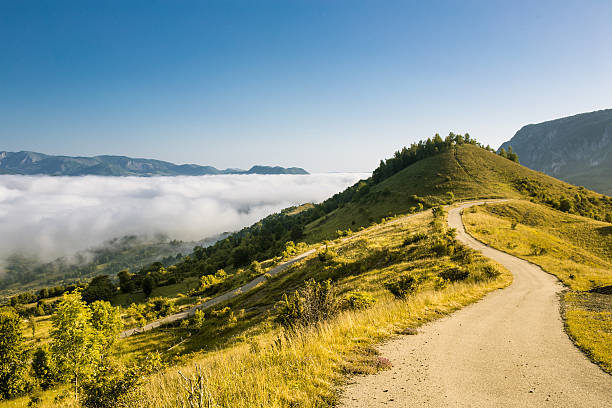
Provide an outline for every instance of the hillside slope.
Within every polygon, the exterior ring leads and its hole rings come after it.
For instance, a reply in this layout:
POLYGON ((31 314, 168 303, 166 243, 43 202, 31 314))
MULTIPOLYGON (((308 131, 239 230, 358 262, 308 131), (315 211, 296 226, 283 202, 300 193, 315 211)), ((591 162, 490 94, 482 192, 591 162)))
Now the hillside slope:
POLYGON ((304 169, 295 167, 285 168, 277 166, 273 167, 257 165, 248 170, 236 169, 230 169, 220 170, 211 166, 203 166, 192 164, 177 165, 172 163, 158 160, 105 155, 92 157, 53 156, 29 151, 13 152, 0 151, 0 174, 17 174, 30 175, 41 174, 55 176, 74 176, 89 175, 112 176, 177 176, 182 175, 191 176, 229 174, 309 174, 304 169))
POLYGON ((568 212, 573 212, 599 219, 612 216, 612 199, 582 188, 577 187, 526 167, 472 144, 454 145, 448 150, 416 162, 379 183, 370 186, 364 183, 363 192, 330 214, 310 224, 306 230, 307 236, 313 240, 328 237, 338 229, 357 228, 367 225, 384 217, 418 210, 419 203, 426 207, 448 202, 452 196, 456 200, 467 200, 485 198, 528 198, 559 208, 564 200, 568 201, 568 212))
POLYGON ((504 143, 500 147, 507 150, 510 146, 519 156, 521 163, 528 167, 548 174, 576 185, 582 185, 608 195, 612 194, 612 108, 558 119, 537 124, 532 124, 525 126, 518 131, 511 140, 504 143))

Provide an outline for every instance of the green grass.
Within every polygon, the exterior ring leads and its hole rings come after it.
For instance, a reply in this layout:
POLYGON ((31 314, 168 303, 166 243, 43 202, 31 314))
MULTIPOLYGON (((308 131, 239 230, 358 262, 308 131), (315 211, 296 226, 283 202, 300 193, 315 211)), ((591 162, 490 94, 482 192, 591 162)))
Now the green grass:
POLYGON ((483 242, 494 247, 537 264, 556 276, 573 290, 588 290, 593 288, 612 284, 612 224, 597 221, 584 217, 564 213, 533 203, 522 201, 514 201, 509 203, 491 204, 485 206, 473 207, 465 211, 463 217, 468 231, 483 242), (512 229, 512 220, 518 221, 516 227, 512 229))
POLYGON ((310 243, 335 237, 335 231, 350 228, 354 230, 368 226, 384 217, 407 213, 421 202, 426 207, 448 202, 447 192, 452 192, 457 201, 485 198, 527 198, 537 200, 547 199, 559 201, 563 196, 572 198, 578 193, 587 198, 592 208, 598 208, 601 214, 612 213, 612 198, 574 186, 523 166, 473 145, 454 146, 449 151, 418 161, 371 188, 370 191, 331 213, 309 224, 305 230, 306 238, 310 243), (519 188, 519 182, 528 180, 533 191, 519 188))
POLYGON ((463 219, 469 232, 484 243, 532 262, 542 267, 546 271, 556 276, 571 289, 564 294, 563 300, 566 331, 575 343, 582 350, 605 370, 612 373, 612 296, 588 291, 592 289, 612 285, 612 224, 596 221, 589 218, 559 212, 541 205, 523 201, 509 202, 469 208, 464 212, 463 219))

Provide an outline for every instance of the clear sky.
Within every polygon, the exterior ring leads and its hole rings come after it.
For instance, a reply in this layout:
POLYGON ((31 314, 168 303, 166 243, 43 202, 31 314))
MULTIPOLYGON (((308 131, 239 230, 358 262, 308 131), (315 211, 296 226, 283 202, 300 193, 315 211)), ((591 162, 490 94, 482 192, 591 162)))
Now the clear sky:
POLYGON ((524 125, 578 113, 612 107, 612 1, 335 1, 180 1, 32 1, 0 0, 0 150, 31 150, 54 154, 80 155, 117 154, 228 167, 248 167, 255 163, 303 167, 311 171, 369 171, 400 147, 436 133, 465 132, 496 148, 524 125))

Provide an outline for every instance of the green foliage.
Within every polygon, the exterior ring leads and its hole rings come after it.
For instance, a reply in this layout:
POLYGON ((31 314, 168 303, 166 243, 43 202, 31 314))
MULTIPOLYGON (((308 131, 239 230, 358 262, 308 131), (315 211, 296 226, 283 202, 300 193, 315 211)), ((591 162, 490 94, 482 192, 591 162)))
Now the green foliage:
POLYGON ((371 306, 376 303, 376 299, 371 295, 367 293, 358 291, 354 291, 343 297, 341 301, 341 308, 345 310, 356 310, 365 309, 371 306))
POLYGON ((87 286, 82 292, 82 297, 85 302, 90 303, 101 300, 106 301, 110 301, 116 292, 116 287, 111 281, 109 275, 100 275, 93 278, 87 286))
POLYGON ((130 273, 126 268, 118 273, 119 284, 120 288, 123 293, 133 293, 136 288, 135 281, 134 283, 133 277, 134 275, 130 273))
POLYGON ((439 205, 432 208, 432 214, 434 217, 435 218, 442 218, 446 216, 446 213, 445 208, 439 205))
POLYGON ((22 394, 29 390, 30 386, 27 380, 24 361, 27 361, 27 355, 24 344, 19 315, 11 308, 0 308, 0 400, 12 398, 22 394))
POLYGON ((156 285, 155 281, 153 277, 149 275, 148 275, 143 279, 142 284, 142 290, 146 297, 149 297, 151 294, 156 285))
POLYGON ((81 389, 82 393, 80 399, 81 405, 85 408, 102 408, 129 407, 133 406, 133 393, 137 386, 142 380, 140 370, 133 368, 121 371, 106 366, 100 367, 92 377, 82 384, 81 389))
POLYGON ((192 319, 194 327, 199 330, 203 328, 205 321, 205 312, 201 310, 196 310, 192 319))
POLYGON ((464 136, 451 133, 443 140, 437 133, 433 139, 422 140, 417 143, 413 143, 410 147, 405 147, 401 150, 395 152, 394 157, 386 160, 381 160, 379 167, 373 171, 372 179, 374 183, 378 183, 409 166, 425 158, 433 156, 450 149, 453 145, 466 143, 478 145, 478 143, 467 134, 464 136))
POLYGON ((393 281, 385 284, 385 287, 397 298, 404 299, 418 290, 425 278, 421 276, 405 275, 393 281))
POLYGON ((338 311, 338 303, 335 292, 330 279, 320 283, 312 279, 305 282, 304 286, 291 295, 284 294, 279 306, 276 321, 284 327, 288 329, 296 329, 309 326, 333 316, 338 311))
POLYGON ((167 298, 161 297, 151 298, 147 303, 147 308, 150 315, 154 316, 155 319, 165 317, 175 313, 176 309, 175 305, 173 301, 167 298))
POLYGON ((108 352, 114 344, 117 339, 119 334, 123 329, 123 322, 121 318, 121 312, 119 307, 113 307, 110 303, 103 301, 96 301, 90 305, 91 311, 91 324, 98 337, 102 352, 108 352))
POLYGON ((427 239, 427 234, 423 233, 414 233, 416 234, 412 234, 405 239, 402 246, 406 246, 414 244, 419 242, 425 239, 427 239))
POLYGON ((467 279, 469 275, 468 271, 458 267, 451 267, 439 273, 438 276, 443 279, 448 281, 453 282, 461 281, 467 279))
POLYGON ((71 381, 74 385, 76 394, 80 381, 91 374, 100 358, 101 347, 96 338, 94 329, 91 324, 92 311, 82 299, 79 291, 65 293, 56 311, 52 317, 52 327, 50 334, 52 338, 51 349, 54 360, 57 365, 60 376, 71 381))
POLYGON ((58 377, 57 368, 54 363, 49 349, 47 345, 39 346, 34 353, 32 361, 32 369, 34 376, 43 390, 47 389, 54 385, 58 382, 58 377))

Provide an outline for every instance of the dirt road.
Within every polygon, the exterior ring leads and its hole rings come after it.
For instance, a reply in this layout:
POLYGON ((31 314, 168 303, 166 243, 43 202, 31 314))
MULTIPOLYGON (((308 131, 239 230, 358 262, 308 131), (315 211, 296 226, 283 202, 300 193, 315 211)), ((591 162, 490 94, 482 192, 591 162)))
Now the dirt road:
POLYGON ((390 359, 393 365, 391 369, 371 376, 357 377, 343 392, 341 407, 446 407, 612 407, 612 377, 588 360, 571 342, 563 330, 563 324, 560 316, 558 294, 563 288, 556 278, 525 261, 486 246, 474 239, 466 233, 461 220, 461 210, 478 203, 465 204, 449 211, 449 226, 458 230, 457 239, 503 265, 514 274, 514 282, 508 288, 491 293, 479 302, 421 328, 418 335, 401 337, 384 344, 380 349, 382 355, 390 359))

